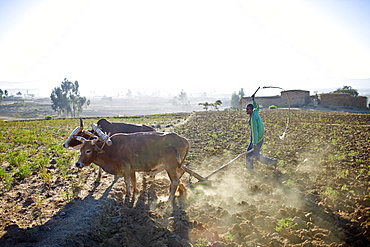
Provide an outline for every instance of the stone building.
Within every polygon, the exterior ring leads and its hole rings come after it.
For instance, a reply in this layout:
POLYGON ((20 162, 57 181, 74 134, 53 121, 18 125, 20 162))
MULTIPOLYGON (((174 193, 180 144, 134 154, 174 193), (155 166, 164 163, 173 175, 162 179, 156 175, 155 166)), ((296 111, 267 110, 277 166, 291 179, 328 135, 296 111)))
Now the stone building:
POLYGON ((357 108, 366 109, 367 107, 367 97, 361 96, 357 96, 355 97, 349 94, 345 93, 326 93, 324 94, 320 94, 319 97, 321 106, 322 105, 334 106, 347 107, 353 107, 357 108))
MULTIPOLYGON (((349 94, 343 93, 329 93, 321 94, 317 96, 310 96, 310 92, 305 90, 290 90, 286 91, 282 91, 280 96, 268 96, 256 97, 256 100, 262 107, 267 108, 273 105, 279 108, 284 107, 303 107, 311 105, 316 107, 318 104, 323 106, 355 107, 353 108, 366 109, 367 97, 361 96, 357 96, 355 97, 349 94)), ((246 105, 252 102, 250 97, 244 97, 239 100, 239 109, 245 109, 246 105)))
MULTIPOLYGON (((267 108, 272 105, 273 105, 277 107, 301 107, 305 106, 310 103, 310 92, 305 90, 288 90, 286 91, 282 91, 280 96, 267 96, 257 97, 255 98, 258 103, 265 108, 267 108)), ((251 98, 249 97, 244 97, 239 100, 239 108, 243 109, 245 108, 247 104, 252 103, 251 98)))

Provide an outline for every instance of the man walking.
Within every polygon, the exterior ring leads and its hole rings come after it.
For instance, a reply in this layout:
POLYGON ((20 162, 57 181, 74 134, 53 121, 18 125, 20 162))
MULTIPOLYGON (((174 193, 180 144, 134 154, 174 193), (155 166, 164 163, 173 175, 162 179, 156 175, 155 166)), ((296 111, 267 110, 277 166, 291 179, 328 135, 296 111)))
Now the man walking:
POLYGON ((259 114, 259 107, 258 103, 254 100, 255 95, 252 95, 253 104, 248 104, 246 108, 247 115, 250 115, 249 123, 250 127, 250 143, 247 148, 247 152, 253 148, 255 150, 250 153, 246 154, 246 168, 250 170, 254 170, 253 160, 255 159, 262 163, 267 165, 276 166, 278 161, 277 159, 271 159, 260 154, 260 151, 264 141, 264 125, 261 118, 259 114))

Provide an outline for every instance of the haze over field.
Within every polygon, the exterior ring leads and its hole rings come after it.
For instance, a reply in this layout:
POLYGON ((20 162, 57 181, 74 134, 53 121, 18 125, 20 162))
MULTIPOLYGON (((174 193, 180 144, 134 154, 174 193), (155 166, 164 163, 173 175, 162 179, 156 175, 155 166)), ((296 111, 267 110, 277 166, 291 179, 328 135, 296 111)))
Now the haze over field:
MULTIPOLYGON (((176 95, 183 90, 189 94, 231 94, 243 87, 247 96, 259 86, 277 86, 287 89, 301 89, 322 92, 327 92, 347 84, 358 89, 361 95, 368 95, 370 90, 370 2, 361 0, 319 0, 305 1, 301 0, 263 1, 242 0, 226 1, 104 1, 71 0, 63 1, 46 1, 17 0, 0 2, 0 88, 14 94, 18 91, 49 97, 53 88, 58 86, 66 78, 79 81, 81 94, 88 96, 93 95, 124 96, 129 89, 134 93, 163 96, 176 95)), ((267 90, 260 90, 261 95, 278 94, 267 90)))

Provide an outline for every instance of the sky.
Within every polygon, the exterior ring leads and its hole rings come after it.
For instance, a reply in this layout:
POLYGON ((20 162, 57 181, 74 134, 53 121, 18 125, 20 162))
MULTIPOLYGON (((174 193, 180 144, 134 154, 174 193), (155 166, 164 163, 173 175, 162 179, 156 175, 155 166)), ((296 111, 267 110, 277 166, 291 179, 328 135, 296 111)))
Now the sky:
MULTIPOLYGON (((110 96, 125 95, 128 90, 148 95, 154 94, 163 96, 180 93, 183 89, 186 93, 231 94, 243 88, 246 94, 253 93, 258 86, 278 86, 286 90, 299 89, 322 92, 348 85, 358 89, 370 89, 370 14, 370 0, 233 0, 143 1, 108 0, 104 1, 90 0, 37 0, 0 0, 0 89, 28 91, 39 96, 49 96, 54 88, 60 86, 64 78, 79 82, 81 95, 105 95, 110 96)), ((259 93, 267 95, 271 93, 266 89, 259 93)))

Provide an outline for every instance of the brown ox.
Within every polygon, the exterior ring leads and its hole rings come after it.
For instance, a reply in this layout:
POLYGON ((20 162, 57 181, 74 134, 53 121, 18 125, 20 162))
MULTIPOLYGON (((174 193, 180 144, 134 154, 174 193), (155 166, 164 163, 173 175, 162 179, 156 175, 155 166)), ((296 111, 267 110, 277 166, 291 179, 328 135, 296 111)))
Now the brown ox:
POLYGON ((84 143, 80 150, 81 154, 75 166, 82 168, 94 163, 110 174, 123 177, 126 185, 126 201, 130 196, 130 186, 132 182, 135 191, 136 189, 136 180, 135 171, 151 172, 156 170, 165 169, 171 181, 169 201, 173 201, 180 179, 184 171, 181 167, 189 151, 189 142, 184 138, 175 133, 153 132, 139 132, 130 134, 116 134, 111 137, 112 145, 108 146, 97 140, 85 140, 79 137, 84 143))
MULTIPOLYGON (((144 132, 155 131, 155 129, 149 126, 141 124, 119 123, 111 122, 105 119, 101 119, 96 123, 103 133, 117 134, 115 133, 127 133, 144 132)), ((80 136, 86 139, 90 139, 97 134, 95 130, 87 131, 83 130, 83 121, 80 117, 80 126, 75 128, 67 139, 63 145, 63 147, 68 148, 80 149, 83 143, 77 138, 74 137, 80 136)), ((101 180, 102 174, 101 168, 99 168, 98 174, 96 180, 98 182, 101 180)))

